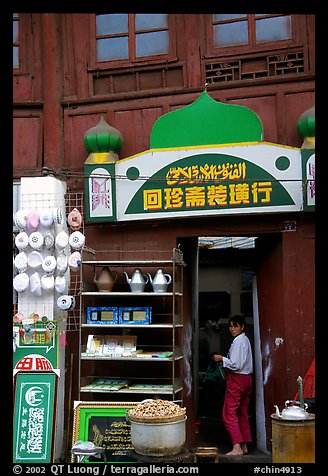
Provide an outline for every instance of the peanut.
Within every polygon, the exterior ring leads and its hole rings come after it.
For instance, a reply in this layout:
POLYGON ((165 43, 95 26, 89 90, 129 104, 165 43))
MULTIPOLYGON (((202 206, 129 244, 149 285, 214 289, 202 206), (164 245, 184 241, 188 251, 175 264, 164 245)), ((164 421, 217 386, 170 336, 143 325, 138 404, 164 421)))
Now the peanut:
POLYGON ((146 417, 156 417, 169 416, 180 415, 185 413, 185 407, 181 407, 175 403, 165 400, 160 399, 156 399, 148 402, 138 404, 134 409, 129 410, 129 413, 131 416, 148 418, 146 417))

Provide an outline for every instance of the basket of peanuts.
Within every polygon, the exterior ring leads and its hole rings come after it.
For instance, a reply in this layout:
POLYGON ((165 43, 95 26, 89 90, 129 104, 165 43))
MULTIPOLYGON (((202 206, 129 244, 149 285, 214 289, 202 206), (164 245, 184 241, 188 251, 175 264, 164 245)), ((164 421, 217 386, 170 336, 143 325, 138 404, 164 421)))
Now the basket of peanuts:
POLYGON ((131 442, 136 452, 142 455, 153 456, 161 456, 174 455, 180 452, 184 445, 186 436, 185 425, 187 417, 186 414, 186 409, 173 402, 160 399, 147 399, 138 404, 137 406, 127 411, 126 417, 131 426, 131 442))

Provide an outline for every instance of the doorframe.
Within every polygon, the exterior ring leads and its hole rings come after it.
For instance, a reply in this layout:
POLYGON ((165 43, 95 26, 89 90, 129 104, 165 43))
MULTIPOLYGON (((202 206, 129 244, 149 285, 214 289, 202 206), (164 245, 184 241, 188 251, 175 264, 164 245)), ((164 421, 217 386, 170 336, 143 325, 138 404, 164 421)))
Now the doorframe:
MULTIPOLYGON (((256 423, 256 445, 257 449, 266 454, 270 454, 267 449, 266 425, 264 399, 261 344, 260 325, 260 320, 258 304, 258 296, 257 277, 255 272, 252 282, 253 325, 254 347, 254 373, 255 401, 256 423)), ((193 314, 192 318, 193 324, 193 356, 194 406, 195 416, 198 412, 199 399, 198 378, 198 360, 199 354, 198 350, 199 332, 198 309, 199 277, 199 248, 197 247, 196 252, 193 256, 192 276, 193 276, 192 282, 195 292, 192 292, 192 308, 193 314)))
POLYGON ((264 453, 268 453, 266 442, 266 430, 265 419, 264 398, 263 383, 262 360, 261 346, 260 325, 258 305, 258 299, 257 278, 254 274, 252 285, 253 316, 254 349, 255 388, 255 397, 256 419, 256 440, 257 448, 264 453))

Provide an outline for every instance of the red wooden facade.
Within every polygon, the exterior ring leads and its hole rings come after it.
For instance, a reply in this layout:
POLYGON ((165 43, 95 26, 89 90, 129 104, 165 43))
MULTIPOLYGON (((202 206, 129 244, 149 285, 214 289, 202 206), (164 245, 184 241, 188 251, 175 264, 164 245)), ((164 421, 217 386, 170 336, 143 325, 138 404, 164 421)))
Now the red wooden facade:
MULTIPOLYGON (((153 58, 133 64, 96 63, 95 14, 24 13, 19 15, 20 37, 20 66, 13 72, 14 118, 13 164, 15 181, 24 176, 40 176, 42 167, 51 167, 67 173, 68 191, 83 191, 83 166, 88 154, 83 145, 83 134, 103 116, 107 122, 123 134, 124 143, 118 157, 124 158, 149 149, 149 139, 153 123, 163 114, 192 103, 204 89, 206 82, 208 94, 217 101, 246 106, 258 114, 263 124, 265 141, 297 147, 302 146, 302 139, 297 131, 297 122, 301 114, 313 105, 315 92, 314 15, 292 15, 293 37, 289 40, 267 43, 256 46, 231 47, 224 51, 213 48, 210 41, 211 14, 170 14, 171 39, 169 56, 166 60, 153 58)), ((90 225, 86 227, 87 243, 99 252, 110 240, 111 250, 169 250, 176 246, 178 241, 201 235, 252 235, 261 237, 258 270, 259 305, 268 432, 274 403, 280 403, 294 395, 297 375, 305 375, 313 359, 314 345, 314 226, 312 214, 298 214, 182 220, 147 224, 90 225), (296 220, 296 232, 282 233, 283 222, 296 220), (287 343, 283 348, 275 348, 273 339, 276 335, 283 337, 287 343)), ((185 322, 191 322, 190 293, 186 288, 185 322)), ((192 397, 185 401, 191 412, 189 428, 192 427, 192 397)), ((76 352, 76 342, 73 335, 69 344, 69 351, 76 352)), ((188 443, 192 445, 194 436, 189 432, 188 443)))

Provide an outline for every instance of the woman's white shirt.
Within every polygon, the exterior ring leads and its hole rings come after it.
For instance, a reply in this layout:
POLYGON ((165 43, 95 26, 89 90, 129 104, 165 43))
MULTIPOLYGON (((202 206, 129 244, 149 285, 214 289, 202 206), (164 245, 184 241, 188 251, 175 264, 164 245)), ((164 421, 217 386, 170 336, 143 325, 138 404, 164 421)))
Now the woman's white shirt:
POLYGON ((236 373, 241 374, 249 374, 253 373, 253 365, 252 352, 250 342, 244 332, 234 338, 229 350, 227 357, 223 357, 223 366, 231 370, 236 373))

